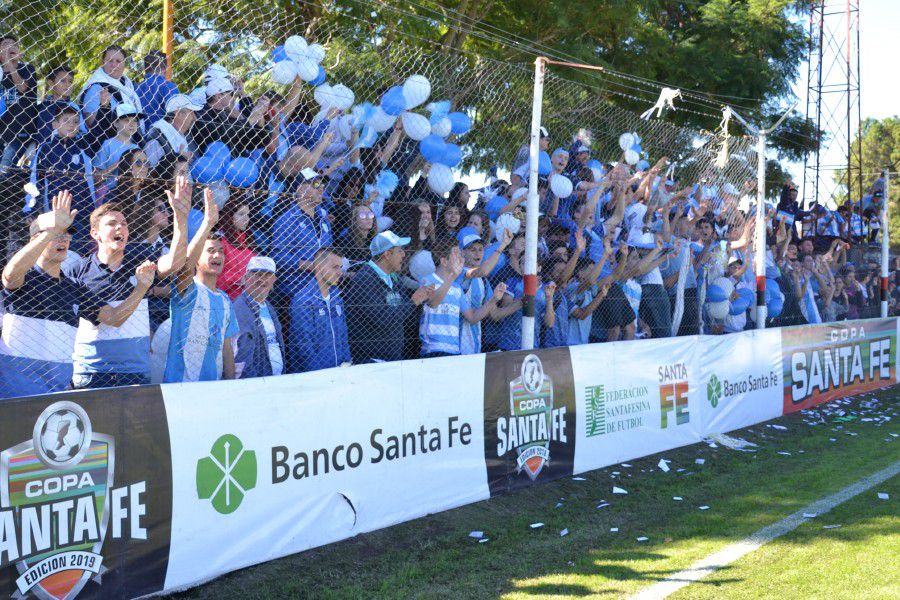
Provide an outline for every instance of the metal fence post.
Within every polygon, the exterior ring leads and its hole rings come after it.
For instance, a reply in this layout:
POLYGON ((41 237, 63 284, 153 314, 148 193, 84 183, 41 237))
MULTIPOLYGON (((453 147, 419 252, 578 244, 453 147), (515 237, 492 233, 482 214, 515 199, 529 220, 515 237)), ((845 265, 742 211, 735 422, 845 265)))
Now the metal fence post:
POLYGON ((529 155, 530 159, 529 182, 526 210, 525 245, 523 272, 524 288, 522 314, 521 348, 527 350, 533 349, 535 345, 534 333, 535 329, 535 308, 538 283, 537 272, 538 217, 539 208, 538 181, 540 129, 542 114, 542 103, 546 60, 543 56, 535 59, 535 75, 529 155))
POLYGON ((890 168, 885 168, 885 177, 884 194, 882 200, 881 223, 881 279, 880 283, 881 297, 881 317, 885 319, 888 315, 888 288, 889 266, 889 223, 890 181, 890 168))
POLYGON ((762 130, 758 133, 757 150, 757 201, 755 231, 755 264, 757 300, 756 329, 764 329, 767 313, 767 308, 765 300, 766 292, 766 268, 765 264, 766 220, 765 185, 766 163, 765 155, 766 141, 766 132, 762 130))

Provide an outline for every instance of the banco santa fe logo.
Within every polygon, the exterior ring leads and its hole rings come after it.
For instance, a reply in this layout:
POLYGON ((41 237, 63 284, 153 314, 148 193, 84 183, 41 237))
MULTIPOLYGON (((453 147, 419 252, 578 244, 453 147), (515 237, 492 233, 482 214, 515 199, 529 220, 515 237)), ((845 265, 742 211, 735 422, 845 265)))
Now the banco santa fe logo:
POLYGON ((231 434, 225 434, 218 438, 212 446, 209 455, 197 461, 196 482, 198 497, 202 500, 210 500, 212 507, 221 514, 230 514, 237 510, 242 503, 247 492, 255 488, 257 481, 257 460, 255 451, 246 449, 240 439, 231 434))
POLYGON ((717 407, 719 402, 722 397, 722 384, 716 374, 712 374, 707 385, 707 398, 710 404, 713 408, 717 407))
POLYGON ((80 405, 70 401, 60 401, 49 405, 39 416, 34 424, 31 438, 0 452, 0 570, 13 564, 18 572, 13 597, 20 598, 30 595, 46 600, 70 600, 76 597, 90 580, 102 585, 102 576, 106 571, 101 550, 111 525, 111 538, 148 539, 142 520, 148 511, 143 499, 146 489, 146 481, 114 489, 115 442, 112 436, 94 431, 88 414, 80 405))

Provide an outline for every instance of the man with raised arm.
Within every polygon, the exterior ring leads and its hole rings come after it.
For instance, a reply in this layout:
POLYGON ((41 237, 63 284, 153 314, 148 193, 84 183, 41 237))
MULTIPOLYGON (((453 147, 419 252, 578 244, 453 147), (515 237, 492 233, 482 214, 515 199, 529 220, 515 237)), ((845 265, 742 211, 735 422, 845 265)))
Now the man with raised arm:
POLYGON ((224 264, 225 257, 220 236, 211 234, 218 220, 218 210, 211 188, 204 191, 204 216, 200 229, 190 242, 185 263, 177 275, 170 300, 171 334, 164 378, 164 382, 210 381, 235 378, 235 365, 232 341, 240 332, 229 296, 216 286, 224 264))
MULTIPOLYGON (((150 327, 148 306, 144 295, 153 282, 152 278, 145 289, 140 278, 135 278, 132 274, 136 267, 157 258, 157 251, 150 245, 128 248, 128 224, 124 215, 125 208, 108 202, 93 210, 90 219, 90 236, 97 244, 97 251, 74 265, 66 274, 78 284, 83 293, 97 298, 98 302, 115 309, 113 316, 99 309, 93 310, 80 306, 80 320, 75 342, 73 388, 91 388, 150 383, 150 327)), ((187 216, 190 205, 191 189, 184 177, 177 177, 174 192, 166 191, 173 216, 173 233, 169 252, 158 259, 155 267, 161 279, 174 274, 183 267, 187 250, 187 216)))

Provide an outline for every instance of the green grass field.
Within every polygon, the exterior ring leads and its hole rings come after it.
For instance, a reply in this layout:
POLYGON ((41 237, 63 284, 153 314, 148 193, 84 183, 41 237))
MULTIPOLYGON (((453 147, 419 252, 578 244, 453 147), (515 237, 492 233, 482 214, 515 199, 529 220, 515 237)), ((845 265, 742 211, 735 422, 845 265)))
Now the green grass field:
MULTIPOLYGON (((633 593, 748 535, 900 459, 900 431, 900 386, 839 404, 833 404, 772 422, 789 428, 783 431, 762 424, 730 434, 760 445, 756 452, 748 453, 699 444, 585 474, 586 481, 564 480, 439 514, 233 573, 172 598, 487 598, 620 597, 633 593), (481 544, 467 534, 482 530, 489 541, 481 544), (856 419, 835 424, 839 409, 856 419), (656 467, 660 457, 670 460, 668 474, 656 467), (629 491, 628 495, 612 495, 613 484, 629 491), (528 527, 542 521, 543 528, 528 527)), ((900 598, 900 483, 897 476, 708 577, 681 590, 673 598, 900 598), (889 492, 890 500, 877 500, 876 491, 889 492), (839 529, 821 529, 825 524, 841 524, 839 529)))

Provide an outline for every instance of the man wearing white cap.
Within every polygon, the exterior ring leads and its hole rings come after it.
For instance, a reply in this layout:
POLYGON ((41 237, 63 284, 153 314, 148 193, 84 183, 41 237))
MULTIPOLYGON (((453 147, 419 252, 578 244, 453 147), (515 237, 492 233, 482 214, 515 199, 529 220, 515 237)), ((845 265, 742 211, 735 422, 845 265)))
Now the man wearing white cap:
MULTIPOLYGON (((273 132, 264 123, 260 106, 255 107, 250 119, 236 118, 234 113, 235 103, 235 88, 230 79, 215 77, 206 84, 207 105, 197 114, 197 122, 193 132, 193 138, 201 155, 205 150, 207 145, 215 141, 221 141, 228 145, 233 156, 239 156, 258 148, 264 148, 269 142, 273 132)), ((277 142, 277 132, 273 141, 277 142)))
POLYGON ((168 99, 165 105, 165 118, 157 120, 150 128, 146 137, 146 142, 144 149, 150 167, 155 167, 166 154, 178 155, 190 159, 196 149, 190 136, 191 130, 196 120, 196 113, 203 109, 202 105, 198 104, 185 94, 177 94, 168 99))
POLYGON ((429 298, 433 292, 431 287, 420 287, 410 298, 401 287, 398 275, 403 266, 406 253, 405 248, 412 240, 407 237, 400 237, 388 230, 375 236, 370 243, 371 258, 353 277, 346 293, 346 305, 350 345, 354 364, 378 361, 391 361, 403 359, 407 327, 413 324, 414 308, 429 298))
POLYGON ((274 306, 267 300, 276 280, 276 263, 272 258, 261 256, 254 256, 249 261, 242 281, 243 291, 232 303, 239 330, 236 341, 235 360, 236 377, 242 379, 283 374, 285 365, 285 348, 281 324, 274 306))

